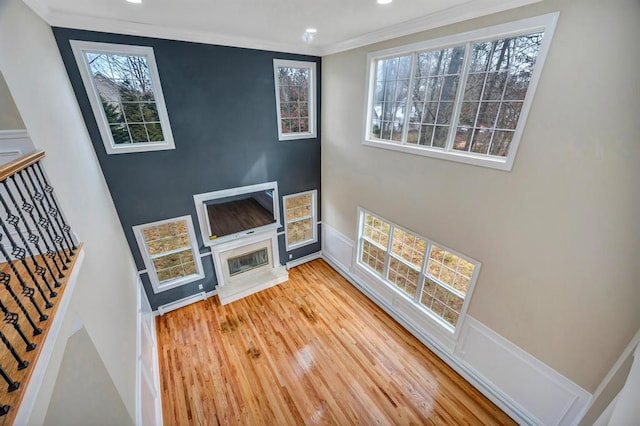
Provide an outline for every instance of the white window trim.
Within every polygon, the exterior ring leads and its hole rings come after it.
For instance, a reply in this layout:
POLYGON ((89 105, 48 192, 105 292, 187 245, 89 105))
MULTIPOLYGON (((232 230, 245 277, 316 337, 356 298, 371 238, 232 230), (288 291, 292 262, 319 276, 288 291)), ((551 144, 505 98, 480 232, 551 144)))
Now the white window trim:
POLYGON ((190 283, 205 278, 199 250, 191 216, 187 215, 185 216, 177 217, 149 223, 133 226, 133 231, 141 253, 154 293, 158 293, 190 283), (197 273, 182 277, 160 284, 155 267, 146 246, 143 233, 144 229, 151 226, 158 226, 167 223, 174 222, 186 219, 187 225, 187 229, 197 273))
POLYGON ((284 221, 283 219, 285 234, 286 251, 290 251, 310 244, 316 243, 318 239, 317 234, 317 190, 311 190, 283 196, 283 203, 284 221), (311 194, 311 216, 307 216, 287 221, 286 216, 286 202, 288 198, 306 195, 307 194, 311 194), (312 232, 312 237, 306 240, 300 241, 293 244, 289 244, 288 239, 287 225, 290 223, 311 218, 312 232))
MULTIPOLYGON (((356 263, 360 270, 367 272, 371 277, 411 303, 413 307, 418 308, 428 318, 455 339, 459 336, 473 293, 481 267, 481 262, 439 243, 397 224, 376 213, 370 211, 358 205, 358 223, 356 249, 356 263), (428 257, 432 244, 451 253, 473 264, 474 271, 470 279, 467 292, 463 299, 463 304, 459 314, 456 328, 448 322, 419 303, 423 290, 425 273, 427 267, 428 257), (394 284, 388 280, 389 264, 392 256, 415 269, 415 267, 392 253, 391 248, 393 240, 393 231, 395 227, 425 240, 427 244, 424 260, 420 270, 419 279, 415 298, 401 290, 394 284), (385 252, 384 268, 381 275, 367 264, 361 261, 363 236, 364 222, 366 213, 381 219, 390 225, 388 246, 384 248, 385 252)), ((446 289, 452 288, 429 274, 430 279, 442 284, 446 289)), ((380 248, 383 246, 367 238, 366 241, 380 248)), ((459 293, 454 288, 454 292, 459 293)))
POLYGON ((274 82, 276 102, 278 137, 280 141, 291 140, 317 138, 316 111, 316 62, 297 61, 273 59, 274 73, 274 82), (309 128, 309 132, 287 133, 282 133, 281 122, 280 97, 278 71, 278 67, 308 68, 310 72, 308 100, 309 128))
POLYGON ((175 149, 175 146, 156 63, 153 48, 149 47, 71 40, 70 43, 100 132, 107 154, 116 154, 165 150, 175 149), (108 120, 101 103, 99 95, 86 60, 85 52, 98 52, 110 54, 116 54, 142 56, 146 58, 153 87, 155 101, 165 141, 160 142, 146 143, 136 143, 119 145, 115 145, 109 126, 108 120))
MULTIPOLYGON (((365 113, 363 145, 436 158, 508 171, 512 169, 514 161, 544 64, 560 12, 556 12, 458 34, 369 53, 367 57, 367 64, 368 70, 365 89, 365 113), (441 149, 375 139, 371 137, 372 104, 374 92, 373 83, 375 79, 375 61, 387 57, 394 57, 426 50, 444 49, 462 44, 494 39, 514 35, 532 33, 538 31, 544 31, 544 36, 536 61, 518 122, 507 157, 500 157, 441 149)), ((459 111, 460 96, 457 96, 453 111, 459 111)), ((457 116, 453 116, 451 124, 452 128, 457 123, 457 116)), ((465 80, 461 80, 459 86, 464 87, 465 80)), ((465 77, 467 70, 463 70, 465 77)))

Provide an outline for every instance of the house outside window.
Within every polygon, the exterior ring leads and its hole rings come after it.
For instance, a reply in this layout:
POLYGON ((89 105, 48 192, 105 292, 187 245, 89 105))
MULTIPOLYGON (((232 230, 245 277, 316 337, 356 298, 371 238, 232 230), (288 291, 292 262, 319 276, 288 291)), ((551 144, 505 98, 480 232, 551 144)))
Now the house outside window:
POLYGON ((448 37, 372 53, 368 55, 369 72, 367 84, 366 119, 364 144, 372 146, 506 170, 511 169, 555 25, 557 14, 551 14, 448 37))
POLYGON ((313 190, 289 195, 283 197, 283 202, 285 214, 285 233, 286 249, 291 250, 299 247, 317 242, 317 214, 316 210, 317 190, 313 190))
POLYGON ((469 299, 480 269, 480 263, 455 251, 412 232, 363 209, 359 209, 358 253, 357 263, 375 277, 410 301, 428 316, 447 330, 453 333, 466 311, 469 299))
POLYGON ((274 59, 274 77, 275 85, 279 140, 303 139, 316 137, 316 64, 312 62, 293 61, 274 59))
POLYGON ((151 47, 123 45, 78 41, 72 40, 71 44, 107 153, 111 154, 163 150, 175 148, 153 51, 151 47))
POLYGON ((191 215, 140 225, 132 227, 153 288, 156 293, 189 283, 204 278, 204 274, 198 250, 191 215))

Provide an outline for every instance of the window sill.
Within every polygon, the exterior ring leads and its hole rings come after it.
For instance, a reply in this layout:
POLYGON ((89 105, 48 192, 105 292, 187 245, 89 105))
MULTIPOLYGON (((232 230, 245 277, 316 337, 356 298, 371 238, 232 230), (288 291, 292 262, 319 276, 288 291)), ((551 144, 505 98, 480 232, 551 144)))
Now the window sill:
POLYGON ((467 153, 458 152, 452 151, 446 152, 442 150, 426 147, 376 140, 365 139, 361 144, 368 146, 411 154, 441 159, 461 163, 496 169, 506 171, 511 171, 513 164, 513 158, 482 157, 467 153))
POLYGON ((315 132, 311 133, 297 133, 283 134, 279 135, 279 141, 295 140, 304 139, 309 139, 316 138, 317 136, 315 132))
POLYGON ((152 285, 154 293, 156 294, 178 287, 200 280, 205 278, 205 274, 194 274, 187 276, 183 277, 158 285, 156 285, 152 280, 152 285))

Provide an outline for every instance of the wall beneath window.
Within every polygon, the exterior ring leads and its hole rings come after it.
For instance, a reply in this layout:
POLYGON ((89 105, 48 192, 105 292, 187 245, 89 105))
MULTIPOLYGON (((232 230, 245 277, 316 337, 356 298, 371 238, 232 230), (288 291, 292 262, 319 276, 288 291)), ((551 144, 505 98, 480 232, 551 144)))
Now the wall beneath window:
POLYGON ((640 263, 637 258, 640 248, 640 197, 637 186, 640 181, 640 133, 636 122, 640 109, 640 85, 636 84, 640 55, 635 42, 640 39, 640 3, 625 0, 603 3, 596 1, 549 1, 373 45, 323 58, 323 137, 322 145, 323 222, 350 238, 356 239, 356 210, 359 205, 482 262, 482 268, 469 309, 471 316, 592 393, 640 325, 640 263), (363 146, 363 119, 367 52, 462 32, 555 11, 561 13, 512 172, 506 172, 363 146))
MULTIPOLYGON (((321 58, 247 49, 59 28, 54 28, 54 33, 121 222, 136 263, 141 271, 144 266, 131 226, 190 214, 197 229, 198 225, 193 198, 194 194, 271 181, 278 181, 280 196, 312 189, 320 189, 320 138, 278 142, 273 65, 273 58, 316 61, 319 75, 321 58), (69 44, 70 39, 147 46, 153 47, 175 142, 176 150, 129 154, 107 155, 69 44)), ((141 277, 153 308, 199 292, 198 284, 204 284, 204 291, 212 291, 216 283, 211 255, 202 259, 206 276, 204 280, 156 294, 152 291, 147 275, 141 277)), ((295 258, 321 250, 319 243, 291 252, 295 258)), ((280 241, 282 263, 288 260, 282 235, 280 241)), ((203 246, 199 230, 195 229, 202 252, 209 252, 203 246)))
POLYGON ((4 76, 0 73, 0 131, 7 130, 24 129, 25 127, 19 112, 15 104, 15 102, 7 86, 4 76))

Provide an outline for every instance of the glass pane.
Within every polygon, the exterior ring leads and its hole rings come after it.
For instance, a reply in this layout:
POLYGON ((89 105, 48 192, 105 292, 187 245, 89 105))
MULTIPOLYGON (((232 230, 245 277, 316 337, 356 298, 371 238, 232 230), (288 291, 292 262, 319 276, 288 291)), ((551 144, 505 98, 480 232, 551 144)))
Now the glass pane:
POLYGON ((160 123, 147 123, 145 126, 149 137, 149 141, 152 142, 160 142, 164 141, 164 137, 160 123))
POLYGON ((313 237, 312 232, 312 223, 311 219, 305 219, 293 222, 287 224, 287 239, 289 244, 293 244, 299 242, 308 240, 313 237))
POLYGON ((515 129, 518 121, 523 104, 520 102, 506 102, 501 105, 500 111, 497 122, 496 127, 500 129, 515 129))
POLYGON ((148 103, 142 103, 140 106, 142 113, 143 118, 145 122, 159 122, 160 120, 156 104, 150 102, 148 103))
POLYGON ((131 141, 128 130, 126 125, 110 125, 110 129, 115 145, 125 144, 127 143, 131 143, 131 141))
POLYGON ((366 213, 363 234, 364 236, 386 248, 388 246, 390 229, 390 224, 370 214, 366 213))
POLYGON ((139 123, 143 121, 142 114, 139 103, 124 103, 122 104, 126 119, 127 122, 132 123, 139 123))
POLYGON ((150 141, 147 134, 146 129, 144 124, 128 124, 129 131, 131 135, 132 141, 134 143, 146 143, 150 141))
POLYGON ((281 125, 281 132, 285 134, 290 133, 309 132, 308 115, 308 107, 309 93, 311 89, 310 72, 310 68, 290 67, 278 67, 278 78, 280 103, 281 125), (304 117, 304 120, 300 121, 299 117, 304 117))
POLYGON ((312 194, 301 194, 303 195, 292 196, 287 198, 285 202, 285 216, 287 221, 299 218, 311 216, 311 212, 312 194))
POLYGON ((454 140, 453 149, 463 151, 468 151, 470 147, 471 138, 473 134, 473 129, 468 127, 459 127, 456 132, 455 138, 454 140))
POLYGON ((448 139, 449 126, 437 126, 434 131, 434 134, 432 144, 433 147, 444 148, 446 145, 447 137, 448 139))
POLYGON ((372 244, 365 240, 362 240, 362 246, 361 261, 369 266, 381 275, 384 270, 385 252, 381 249, 372 244))
POLYGON ((416 294, 419 277, 419 272, 400 261, 392 257, 390 261, 388 277, 387 277, 389 281, 396 285, 397 287, 413 297, 416 294))
POLYGON ((393 242, 391 251, 416 267, 420 269, 423 263, 427 244, 425 240, 401 229, 396 227, 393 232, 393 242))
POLYGON ((372 110, 372 123, 371 134, 381 139, 392 141, 400 141, 402 137, 403 125, 406 114, 406 107, 411 67, 411 55, 378 60, 377 65, 374 97, 375 101, 372 110))
POLYGON ((509 149, 514 133, 513 131, 496 131, 494 134, 489 153, 492 155, 506 157, 508 154, 509 149))
MULTIPOLYGON (((475 267, 472 263, 454 254, 433 245, 429 257, 427 268, 427 274, 440 282, 448 285, 464 294, 467 292, 469 283, 475 267)), ((444 291, 451 292, 443 287, 440 292, 444 291)), ((437 284, 437 281, 432 281, 437 284)), ((446 300, 441 301, 446 302, 446 300)))

